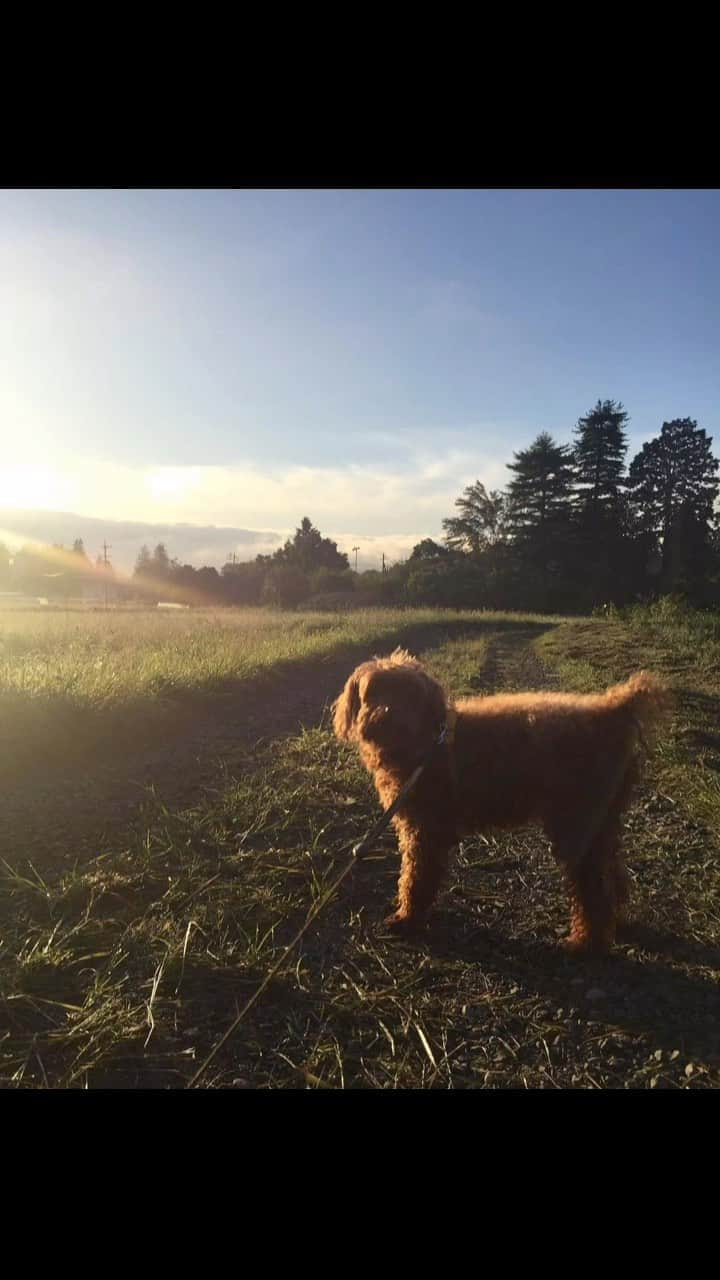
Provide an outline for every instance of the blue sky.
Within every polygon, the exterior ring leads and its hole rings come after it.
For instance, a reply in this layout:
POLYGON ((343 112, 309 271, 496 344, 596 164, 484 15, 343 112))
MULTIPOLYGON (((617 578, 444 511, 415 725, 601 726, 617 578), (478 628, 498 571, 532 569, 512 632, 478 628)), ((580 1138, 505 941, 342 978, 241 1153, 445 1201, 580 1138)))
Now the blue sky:
POLYGON ((720 300, 719 191, 48 191, 0 192, 0 434, 5 462, 0 487, 4 526, 13 507, 71 510, 85 517, 262 531, 270 545, 307 514, 342 543, 360 540, 368 564, 380 553, 401 555, 417 536, 437 535, 460 489, 478 476, 491 487, 505 483, 505 463, 543 428, 568 441, 575 421, 600 397, 621 398, 630 414, 631 453, 672 416, 691 416, 718 436, 720 300))

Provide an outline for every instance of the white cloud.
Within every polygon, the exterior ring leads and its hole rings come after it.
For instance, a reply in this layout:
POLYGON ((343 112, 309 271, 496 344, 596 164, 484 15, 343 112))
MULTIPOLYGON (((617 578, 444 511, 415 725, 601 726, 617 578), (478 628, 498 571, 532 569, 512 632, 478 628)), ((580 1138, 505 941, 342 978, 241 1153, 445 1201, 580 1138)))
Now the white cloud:
POLYGON ((266 470, 255 465, 137 468, 83 457, 54 467, 15 463, 0 488, 0 505, 74 511, 81 515, 118 520, 224 525, 250 527, 293 527, 305 513, 322 528, 350 528, 365 535, 402 534, 420 527, 440 529, 442 517, 450 513, 455 499, 466 485, 479 476, 489 489, 504 483, 505 463, 492 459, 481 460, 469 452, 455 451, 443 457, 424 457, 387 467, 375 462, 338 468, 296 466, 266 470))
POLYGON ((452 514, 454 501, 468 483, 479 477, 489 489, 505 483, 505 462, 454 448, 441 455, 426 449, 421 455, 388 466, 376 461, 339 467, 292 466, 265 470, 253 465, 134 468, 102 459, 80 458, 52 466, 16 461, 0 485, 2 526, 28 535, 32 533, 20 510, 33 510, 44 530, 30 535, 65 542, 84 535, 83 525, 93 546, 105 536, 114 543, 117 566, 129 568, 143 542, 166 541, 172 554, 191 563, 221 564, 233 550, 241 560, 273 550, 307 514, 323 533, 334 538, 353 560, 352 546, 359 545, 358 567, 380 567, 383 552, 390 563, 405 557, 422 537, 441 537, 443 517, 452 514))

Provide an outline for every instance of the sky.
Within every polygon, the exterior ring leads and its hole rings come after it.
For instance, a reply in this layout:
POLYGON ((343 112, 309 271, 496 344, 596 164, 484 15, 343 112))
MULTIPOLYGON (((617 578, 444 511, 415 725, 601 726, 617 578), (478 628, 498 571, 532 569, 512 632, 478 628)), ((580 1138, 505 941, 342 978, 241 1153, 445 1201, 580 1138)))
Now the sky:
POLYGON ((360 569, 403 557, 424 536, 439 537, 457 495, 477 477, 490 489, 507 483, 506 464, 543 429, 569 443, 576 420, 600 398, 621 399, 630 415, 629 456, 673 417, 692 417, 715 438, 720 428, 720 190, 38 190, 0 190, 0 533, 68 540, 88 533, 93 556, 105 536, 126 566, 159 526, 171 552, 193 563, 222 564, 231 550, 242 560, 276 547, 306 514, 346 551, 358 545, 360 569))

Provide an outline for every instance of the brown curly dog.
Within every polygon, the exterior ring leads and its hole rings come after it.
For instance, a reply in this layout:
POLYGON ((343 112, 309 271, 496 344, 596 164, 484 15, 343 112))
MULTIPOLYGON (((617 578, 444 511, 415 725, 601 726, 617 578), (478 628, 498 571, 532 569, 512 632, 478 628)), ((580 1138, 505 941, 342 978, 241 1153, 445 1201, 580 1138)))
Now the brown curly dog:
POLYGON ((659 678, 643 671, 600 694, 526 693, 464 698, 449 708, 442 688, 407 651, 398 649, 389 656, 366 662, 353 671, 334 707, 334 729, 338 739, 357 742, 363 762, 371 773, 383 808, 387 809, 419 762, 428 757, 422 776, 393 819, 402 858, 397 912, 386 921, 394 929, 407 930, 424 923, 447 870, 450 851, 462 836, 492 828, 510 828, 533 822, 541 824, 568 882, 572 922, 566 945, 575 950, 610 949, 614 940, 616 923, 628 897, 628 879, 621 853, 621 818, 638 775, 639 748, 667 704, 667 695, 659 678), (445 726, 447 738, 433 748, 445 726))

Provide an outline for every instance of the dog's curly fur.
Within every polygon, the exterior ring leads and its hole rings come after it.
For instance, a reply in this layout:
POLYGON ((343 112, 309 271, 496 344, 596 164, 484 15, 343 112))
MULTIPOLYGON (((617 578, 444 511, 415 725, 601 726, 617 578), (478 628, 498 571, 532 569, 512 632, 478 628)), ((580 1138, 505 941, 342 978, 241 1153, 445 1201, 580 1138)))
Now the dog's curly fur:
POLYGON ((463 835, 495 828, 510 828, 532 822, 541 823, 568 881, 572 924, 566 945, 575 950, 609 950, 614 940, 616 924, 628 898, 628 878, 621 852, 621 819, 638 776, 639 744, 645 743, 668 703, 665 687, 654 674, 642 671, 599 695, 532 692, 460 699, 449 712, 455 739, 430 750, 448 719, 448 705, 441 687, 406 650, 397 649, 389 656, 364 663, 352 673, 334 707, 334 729, 338 739, 357 742, 364 764, 372 774, 381 803, 387 810, 416 765, 430 752, 430 759, 418 783, 393 819, 402 858, 397 911, 386 923, 403 931, 424 923, 446 873, 450 851, 463 835))

